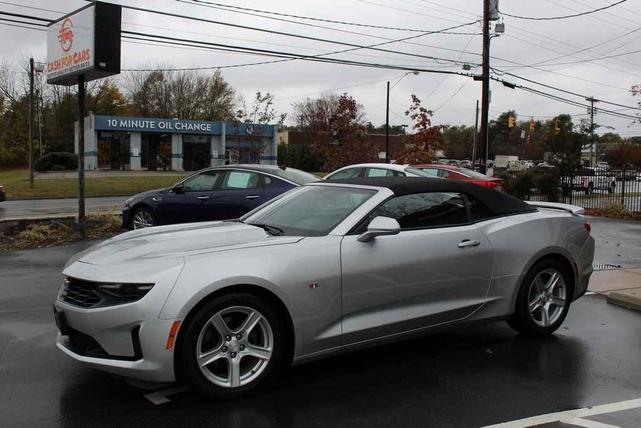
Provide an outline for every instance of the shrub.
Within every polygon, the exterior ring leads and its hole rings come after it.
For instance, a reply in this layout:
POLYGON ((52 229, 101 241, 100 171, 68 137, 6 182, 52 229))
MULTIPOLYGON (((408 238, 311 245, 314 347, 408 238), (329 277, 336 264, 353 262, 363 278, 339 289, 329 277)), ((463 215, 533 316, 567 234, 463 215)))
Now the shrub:
POLYGON ((48 171, 54 171, 77 170, 78 166, 78 159, 77 154, 65 152, 52 152, 45 155, 36 161, 34 165, 34 169, 39 172, 48 171))
POLYGON ((298 144, 286 144, 282 143, 278 145, 278 165, 300 169, 306 171, 320 171, 324 162, 322 157, 313 149, 311 147, 298 144))

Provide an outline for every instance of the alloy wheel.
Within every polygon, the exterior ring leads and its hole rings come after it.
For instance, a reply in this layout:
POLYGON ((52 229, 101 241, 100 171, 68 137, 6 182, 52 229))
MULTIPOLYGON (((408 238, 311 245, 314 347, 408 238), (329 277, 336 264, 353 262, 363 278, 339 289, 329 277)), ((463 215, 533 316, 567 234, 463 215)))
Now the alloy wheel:
POLYGON ((555 323, 562 316, 567 298, 566 294, 567 288, 562 273, 556 269, 552 268, 547 268, 538 273, 532 282, 528 295, 528 305, 530 316, 536 325, 543 327, 548 327, 555 323))
POLYGON ((197 341, 195 358, 200 369, 206 378, 216 385, 228 388, 233 388, 249 384, 262 374, 267 367, 273 353, 274 337, 270 323, 261 313, 254 309, 244 306, 234 306, 219 311, 206 322, 201 330, 197 341))
POLYGON ((133 217, 132 224, 134 229, 139 229, 153 226, 154 224, 153 218, 152 214, 148 211, 144 209, 139 209, 141 210, 136 211, 133 217))

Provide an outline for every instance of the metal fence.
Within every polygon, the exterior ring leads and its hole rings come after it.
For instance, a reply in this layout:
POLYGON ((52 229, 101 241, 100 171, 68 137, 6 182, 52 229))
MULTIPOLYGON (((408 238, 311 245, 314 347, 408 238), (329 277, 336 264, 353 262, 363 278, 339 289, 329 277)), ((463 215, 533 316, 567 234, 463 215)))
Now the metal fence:
MULTIPOLYGON (((549 180, 554 180, 555 184, 551 190, 543 191, 535 187, 526 195, 521 195, 523 199, 540 201, 561 202, 580 206, 589 209, 601 209, 616 205, 622 205, 630 212, 641 212, 641 170, 591 170, 587 169, 572 175, 548 174, 549 180)), ((539 174, 540 178, 546 174, 539 174)))

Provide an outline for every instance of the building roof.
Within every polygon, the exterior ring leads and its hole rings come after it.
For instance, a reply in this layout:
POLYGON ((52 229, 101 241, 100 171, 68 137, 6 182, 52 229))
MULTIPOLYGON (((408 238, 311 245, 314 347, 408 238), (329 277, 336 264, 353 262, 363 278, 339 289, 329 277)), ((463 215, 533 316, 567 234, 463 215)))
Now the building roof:
POLYGON ((348 184, 389 188, 397 196, 417 193, 434 192, 454 192, 466 194, 476 199, 485 205, 494 215, 504 215, 537 211, 536 208, 506 193, 463 181, 434 178, 412 177, 359 177, 355 178, 332 180, 331 184, 348 184))

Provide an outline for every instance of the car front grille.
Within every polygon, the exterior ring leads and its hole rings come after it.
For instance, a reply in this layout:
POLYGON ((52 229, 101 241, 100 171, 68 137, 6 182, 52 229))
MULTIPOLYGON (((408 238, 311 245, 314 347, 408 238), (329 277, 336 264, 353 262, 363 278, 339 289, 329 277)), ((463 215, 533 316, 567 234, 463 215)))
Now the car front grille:
POLYGON ((62 289, 59 296, 60 300, 71 305, 83 308, 92 308, 98 306, 102 300, 101 295, 97 290, 97 284, 91 282, 79 280, 74 278, 66 278, 62 289))

